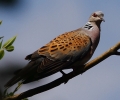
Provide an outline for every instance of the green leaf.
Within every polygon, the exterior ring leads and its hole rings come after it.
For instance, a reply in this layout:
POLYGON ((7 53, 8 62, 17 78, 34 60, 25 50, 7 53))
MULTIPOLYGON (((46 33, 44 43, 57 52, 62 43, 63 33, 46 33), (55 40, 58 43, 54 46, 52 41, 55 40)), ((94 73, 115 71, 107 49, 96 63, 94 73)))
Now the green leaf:
POLYGON ((0 20, 0 26, 2 24, 2 20, 0 20))
POLYGON ((3 40, 0 42, 0 50, 2 45, 3 40))
POLYGON ((16 36, 13 37, 3 44, 2 48, 3 46, 3 48, 7 48, 13 44, 16 38, 16 36))
POLYGON ((14 50, 14 46, 10 46, 6 48, 5 49, 9 52, 10 52, 14 50))
POLYGON ((0 49, 0 60, 3 58, 4 54, 4 50, 2 49, 0 49))

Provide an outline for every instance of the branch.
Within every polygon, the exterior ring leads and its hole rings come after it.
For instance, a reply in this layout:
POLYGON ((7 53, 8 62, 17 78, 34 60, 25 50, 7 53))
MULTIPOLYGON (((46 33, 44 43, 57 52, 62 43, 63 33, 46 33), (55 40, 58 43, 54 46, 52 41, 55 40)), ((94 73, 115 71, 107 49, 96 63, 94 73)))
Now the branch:
POLYGON ((110 56, 113 55, 120 55, 120 51, 119 53, 118 50, 120 47, 120 42, 116 44, 116 45, 112 47, 107 51, 98 57, 94 59, 86 64, 82 66, 81 65, 81 69, 79 69, 75 72, 73 72, 73 71, 65 75, 65 77, 63 76, 47 84, 37 87, 33 89, 31 89, 20 94, 15 95, 11 97, 6 98, 5 100, 20 100, 25 98, 30 97, 36 94, 41 93, 48 90, 60 85, 61 84, 66 82, 65 79, 69 79, 68 80, 73 78, 78 75, 83 73, 89 69, 93 67, 110 56))

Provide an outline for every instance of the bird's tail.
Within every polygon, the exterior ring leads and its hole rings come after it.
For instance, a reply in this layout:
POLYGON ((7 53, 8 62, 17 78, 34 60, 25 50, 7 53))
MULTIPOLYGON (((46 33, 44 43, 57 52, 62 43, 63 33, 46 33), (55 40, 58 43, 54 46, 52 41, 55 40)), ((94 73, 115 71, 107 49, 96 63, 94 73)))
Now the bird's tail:
POLYGON ((4 88, 9 88, 10 87, 21 80, 23 81, 28 77, 29 77, 32 70, 32 73, 34 69, 35 70, 37 68, 38 64, 36 66, 35 61, 31 61, 25 66, 27 67, 25 67, 20 71, 18 71, 18 73, 4 85, 6 87, 4 88))

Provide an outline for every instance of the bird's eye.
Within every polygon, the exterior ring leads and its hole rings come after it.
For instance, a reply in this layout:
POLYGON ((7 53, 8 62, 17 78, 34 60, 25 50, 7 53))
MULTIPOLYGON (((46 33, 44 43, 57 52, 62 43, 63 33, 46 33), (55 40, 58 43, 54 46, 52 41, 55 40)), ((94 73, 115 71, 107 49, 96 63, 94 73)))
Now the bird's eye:
POLYGON ((93 17, 97 17, 98 16, 95 12, 93 15, 93 17))

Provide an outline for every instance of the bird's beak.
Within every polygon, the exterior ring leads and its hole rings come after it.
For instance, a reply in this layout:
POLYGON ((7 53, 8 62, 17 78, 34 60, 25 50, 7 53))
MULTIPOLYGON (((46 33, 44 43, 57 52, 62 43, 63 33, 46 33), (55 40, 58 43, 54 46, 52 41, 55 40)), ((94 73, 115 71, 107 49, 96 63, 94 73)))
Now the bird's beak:
POLYGON ((105 22, 104 18, 102 18, 104 17, 100 18, 103 22, 105 22))

